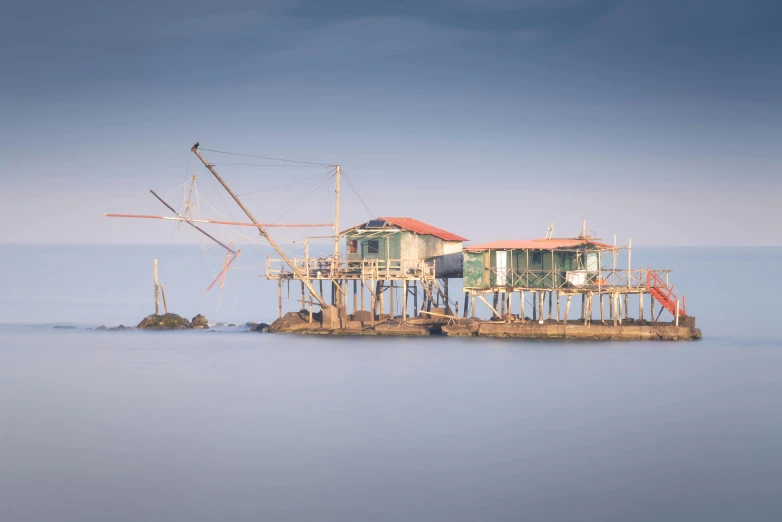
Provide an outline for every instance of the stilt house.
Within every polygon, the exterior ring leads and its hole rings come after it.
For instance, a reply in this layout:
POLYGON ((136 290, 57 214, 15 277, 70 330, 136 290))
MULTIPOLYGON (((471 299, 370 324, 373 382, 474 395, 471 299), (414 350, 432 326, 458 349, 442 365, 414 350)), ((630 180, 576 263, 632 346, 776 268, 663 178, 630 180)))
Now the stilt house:
POLYGON ((588 238, 575 239, 542 239, 501 241, 464 247, 463 261, 464 289, 486 290, 498 287, 505 287, 531 289, 558 289, 572 287, 581 287, 600 284, 600 271, 604 268, 601 254, 615 251, 616 247, 594 241, 588 238))
POLYGON ((385 266, 391 274, 401 272, 405 274, 424 265, 434 266, 434 276, 438 278, 462 278, 462 243, 467 240, 460 236, 409 217, 381 217, 356 226, 341 233, 346 238, 346 261, 377 261, 382 271, 385 266))

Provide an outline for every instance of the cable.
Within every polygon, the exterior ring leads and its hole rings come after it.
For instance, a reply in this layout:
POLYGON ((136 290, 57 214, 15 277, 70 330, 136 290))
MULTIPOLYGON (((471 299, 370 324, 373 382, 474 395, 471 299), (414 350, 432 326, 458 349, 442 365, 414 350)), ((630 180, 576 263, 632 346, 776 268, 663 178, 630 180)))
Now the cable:
POLYGON ((351 188, 355 194, 362 203, 368 212, 371 218, 373 218, 376 216, 369 207, 360 195, 350 180, 341 169, 341 173, 345 178, 351 188))
POLYGON ((266 192, 290 186, 320 177, 329 174, 329 172, 324 173, 320 173, 316 175, 286 184, 266 189, 256 191, 237 194, 237 196, 242 196, 249 195, 266 192))
POLYGON ((231 163, 212 163, 212 165, 229 166, 240 166, 263 167, 273 167, 296 168, 315 168, 323 165, 289 165, 267 164, 253 164, 231 163))
POLYGON ((274 161, 281 161, 295 163, 324 166, 328 167, 335 166, 332 164, 321 163, 287 159, 270 157, 260 156, 245 154, 222 151, 204 148, 199 150, 237 156, 249 157, 274 161))

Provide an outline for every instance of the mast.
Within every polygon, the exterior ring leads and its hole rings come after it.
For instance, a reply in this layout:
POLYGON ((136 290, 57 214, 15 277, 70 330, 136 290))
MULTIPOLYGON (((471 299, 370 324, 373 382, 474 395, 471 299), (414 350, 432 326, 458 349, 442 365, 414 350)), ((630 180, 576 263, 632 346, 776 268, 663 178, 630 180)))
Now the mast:
POLYGON ((322 308, 326 308, 329 306, 318 292, 314 288, 308 279, 300 271, 284 252, 268 234, 264 228, 254 217, 220 176, 214 169, 212 165, 205 160, 198 150, 198 143, 191 148, 192 151, 225 189, 247 216, 256 226, 261 236, 267 240, 284 262, 290 266, 292 270, 316 299, 322 308))
POLYGON ((340 188, 341 166, 336 164, 335 177, 335 212, 334 227, 335 231, 334 254, 334 259, 335 261, 339 260, 340 254, 340 230, 339 226, 340 210, 340 188))

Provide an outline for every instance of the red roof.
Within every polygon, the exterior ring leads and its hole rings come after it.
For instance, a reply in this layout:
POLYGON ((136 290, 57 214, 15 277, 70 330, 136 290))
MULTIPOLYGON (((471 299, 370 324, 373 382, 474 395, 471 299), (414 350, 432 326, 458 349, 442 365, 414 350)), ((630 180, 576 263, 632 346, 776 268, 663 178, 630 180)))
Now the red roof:
POLYGON ((591 241, 584 239, 535 239, 531 240, 507 240, 475 245, 470 245, 463 247, 464 251, 503 250, 550 250, 570 248, 588 244, 599 247, 612 248, 612 246, 607 244, 591 241))
MULTIPOLYGON (((424 235, 432 235, 446 241, 460 241, 458 242, 469 241, 465 238, 415 219, 407 217, 379 217, 378 220, 383 220, 393 225, 409 231, 424 235)), ((362 224, 341 232, 344 233, 365 226, 366 222, 362 224)))

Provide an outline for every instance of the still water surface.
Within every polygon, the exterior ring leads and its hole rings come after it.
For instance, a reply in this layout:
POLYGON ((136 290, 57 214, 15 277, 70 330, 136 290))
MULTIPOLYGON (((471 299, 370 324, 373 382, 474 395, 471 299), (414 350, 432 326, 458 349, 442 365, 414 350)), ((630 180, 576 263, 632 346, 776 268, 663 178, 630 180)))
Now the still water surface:
MULTIPOLYGON (((48 521, 377 520, 688 521, 782 520, 782 343, 775 329, 776 312, 770 299, 726 313, 715 303, 741 281, 723 280, 717 285, 703 250, 648 254, 679 262, 670 264, 687 275, 688 301, 704 329, 704 341, 689 343, 516 342, 470 339, 336 339, 247 333, 238 328, 219 332, 103 332, 24 325, 35 313, 52 324, 62 318, 45 298, 46 288, 13 294, 16 282, 6 284, 3 307, 14 323, 0 326, 0 521, 48 521)), ((136 315, 133 298, 104 315, 71 300, 66 318, 93 325, 136 315)), ((63 299, 79 297, 79 272, 55 289, 63 299)), ((755 269, 779 259, 779 250, 768 249, 755 269)), ((135 296, 135 272, 129 268, 128 295, 135 296)), ((228 314, 226 320, 264 319, 228 314)))

